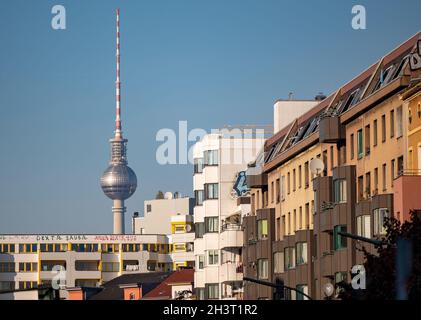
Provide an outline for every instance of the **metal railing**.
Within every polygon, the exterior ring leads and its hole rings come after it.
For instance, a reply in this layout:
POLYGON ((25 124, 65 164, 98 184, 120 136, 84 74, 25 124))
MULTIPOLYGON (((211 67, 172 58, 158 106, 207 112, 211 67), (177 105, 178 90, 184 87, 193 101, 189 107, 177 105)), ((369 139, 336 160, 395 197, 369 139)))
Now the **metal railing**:
POLYGON ((222 232, 227 230, 231 230, 238 231, 242 230, 242 225, 239 223, 224 223, 221 228, 221 230, 222 232))
POLYGON ((397 177, 404 176, 421 176, 421 169, 403 169, 398 171, 397 177))

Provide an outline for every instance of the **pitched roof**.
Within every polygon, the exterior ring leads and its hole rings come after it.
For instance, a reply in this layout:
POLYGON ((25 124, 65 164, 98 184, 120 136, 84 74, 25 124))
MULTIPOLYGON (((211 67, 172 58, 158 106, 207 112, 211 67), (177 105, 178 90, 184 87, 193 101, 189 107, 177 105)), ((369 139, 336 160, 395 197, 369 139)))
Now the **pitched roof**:
MULTIPOLYGON (((351 80, 342 86, 335 92, 298 118, 283 128, 277 133, 265 141, 265 151, 268 155, 265 159, 265 163, 270 163, 281 154, 300 141, 306 139, 308 134, 301 134, 310 121, 315 121, 324 115, 329 116, 328 113, 333 113, 341 114, 349 110, 365 97, 373 93, 378 89, 376 83, 378 83, 384 68, 394 63, 394 69, 390 72, 391 74, 399 71, 399 65, 408 53, 412 51, 418 40, 421 36, 421 30, 413 36, 387 54, 351 80), (289 141, 285 141, 285 145, 280 145, 284 139, 289 141)), ((316 125, 313 130, 318 132, 318 125, 316 125)), ((390 75, 389 81, 394 78, 390 75)), ((396 73, 393 77, 398 77, 396 73)))
POLYGON ((171 286, 176 284, 193 283, 194 279, 194 269, 181 269, 174 272, 168 277, 160 284, 146 294, 143 295, 143 299, 171 299, 172 294, 171 291, 171 286))
POLYGON ((124 293, 123 289, 119 286, 126 284, 132 284, 136 283, 142 285, 142 294, 147 293, 156 287, 166 279, 172 272, 149 272, 147 273, 140 273, 126 274, 113 279, 107 282, 103 286, 103 290, 97 294, 93 295, 89 300, 119 300, 123 299, 124 293))

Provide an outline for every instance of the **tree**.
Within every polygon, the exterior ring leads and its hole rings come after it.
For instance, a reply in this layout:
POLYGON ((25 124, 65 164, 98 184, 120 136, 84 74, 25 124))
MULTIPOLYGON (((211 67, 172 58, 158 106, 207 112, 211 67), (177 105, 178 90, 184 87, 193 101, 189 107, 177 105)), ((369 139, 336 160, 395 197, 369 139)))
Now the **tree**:
POLYGON ((156 199, 164 199, 164 193, 160 190, 159 190, 156 195, 155 198, 156 199))
POLYGON ((402 224, 394 218, 386 219, 385 224, 386 230, 386 234, 383 239, 383 243, 375 246, 377 254, 370 254, 364 247, 361 249, 364 253, 365 259, 364 266, 366 274, 366 290, 354 290, 350 284, 342 283, 336 284, 340 289, 339 299, 347 300, 351 299, 368 300, 392 300, 396 299, 396 261, 397 243, 398 239, 402 239, 409 240, 412 244, 412 272, 408 280, 407 285, 408 299, 415 300, 421 299, 421 211, 411 211, 410 216, 410 220, 402 224))

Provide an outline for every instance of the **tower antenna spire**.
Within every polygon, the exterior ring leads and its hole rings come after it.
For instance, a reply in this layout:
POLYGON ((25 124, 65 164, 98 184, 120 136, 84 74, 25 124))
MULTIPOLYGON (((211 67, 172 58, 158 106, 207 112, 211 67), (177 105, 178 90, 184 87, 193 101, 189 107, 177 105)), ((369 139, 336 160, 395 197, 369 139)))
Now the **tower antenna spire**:
POLYGON ((120 71, 120 26, 119 22, 120 18, 120 10, 118 7, 116 10, 116 119, 115 138, 122 138, 121 123, 121 92, 120 71))

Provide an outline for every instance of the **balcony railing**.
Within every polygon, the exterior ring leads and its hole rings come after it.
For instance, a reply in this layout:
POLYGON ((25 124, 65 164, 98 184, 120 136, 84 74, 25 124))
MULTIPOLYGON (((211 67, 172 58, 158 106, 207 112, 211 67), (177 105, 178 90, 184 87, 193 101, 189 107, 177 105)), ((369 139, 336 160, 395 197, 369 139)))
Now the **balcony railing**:
POLYGON ((238 231, 242 230, 242 228, 241 224, 233 223, 226 223, 222 225, 221 230, 222 232, 227 230, 231 230, 238 231))
POLYGON ((405 169, 403 170, 399 170, 398 173, 397 177, 404 176, 421 176, 421 169, 405 169))

